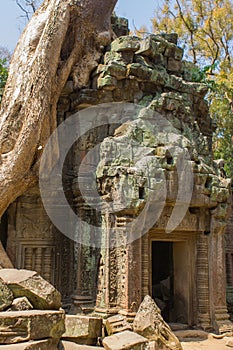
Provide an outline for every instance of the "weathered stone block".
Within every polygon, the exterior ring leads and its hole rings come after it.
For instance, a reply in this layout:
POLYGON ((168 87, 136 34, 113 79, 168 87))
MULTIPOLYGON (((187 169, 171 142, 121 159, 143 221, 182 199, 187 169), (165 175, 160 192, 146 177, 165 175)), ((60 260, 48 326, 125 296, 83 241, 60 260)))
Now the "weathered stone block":
POLYGON ((159 35, 151 35, 152 40, 156 43, 157 48, 157 52, 162 54, 164 55, 166 49, 169 44, 164 38, 159 35))
POLYGON ((165 39, 165 40, 176 45, 177 45, 178 39, 178 34, 176 33, 162 33, 158 35, 162 37, 165 39))
POLYGON ((153 69, 152 72, 150 79, 150 81, 154 83, 162 86, 166 84, 166 83, 169 78, 169 76, 166 71, 165 68, 163 70, 161 66, 161 69, 153 69))
POLYGON ((4 282, 0 279, 0 311, 1 311, 5 309, 11 305, 13 301, 14 297, 12 292, 4 282))
POLYGON ((111 20, 111 25, 112 29, 117 36, 120 37, 118 36, 128 35, 129 33, 128 23, 128 19, 120 17, 118 17, 114 15, 112 15, 111 20))
POLYGON ((74 110, 82 108, 85 108, 99 103, 98 94, 97 90, 91 89, 82 89, 79 93, 71 95, 72 100, 71 101, 71 108, 74 110))
POLYGON ((101 74, 98 79, 97 82, 97 86, 99 89, 103 89, 112 91, 112 90, 116 89, 117 85, 117 79, 114 77, 109 75, 105 75, 101 74))
POLYGON ((192 62, 187 61, 183 60, 182 63, 182 67, 183 79, 187 81, 193 81, 194 79, 194 75, 197 75, 198 69, 198 67, 192 62))
POLYGON ((181 72, 182 68, 182 62, 171 57, 169 57, 168 60, 168 65, 167 67, 169 71, 178 73, 181 72))
POLYGON ((120 64, 121 63, 112 62, 108 67, 107 72, 111 75, 117 78, 118 79, 122 79, 126 78, 126 75, 127 69, 126 65, 120 64))
POLYGON ((107 75, 110 75, 115 77, 120 80, 126 78, 127 66, 122 63, 116 62, 112 62, 108 64, 110 65, 99 65, 97 72, 98 73, 104 72, 106 76, 107 75))
POLYGON ((119 52, 111 51, 107 51, 104 56, 104 64, 107 65, 112 62, 120 62, 122 59, 122 54, 119 52))
POLYGON ((44 339, 46 340, 32 341, 14 344, 6 345, 0 345, 0 349, 3 350, 57 350, 58 348, 57 349, 58 340, 50 339, 44 339))
POLYGON ((77 315, 66 315, 65 320, 65 332, 62 336, 62 338, 82 344, 95 345, 97 341, 97 338, 102 336, 102 319, 97 317, 93 317, 77 315))
MULTIPOLYGON (((160 88, 156 83, 150 82, 142 82, 141 81, 140 86, 141 91, 142 91, 148 94, 148 95, 154 93, 158 92, 160 88)), ((141 100, 140 103, 141 105, 141 100)))
POLYGON ((136 54, 142 54, 140 55, 150 56, 152 59, 157 53, 158 55, 158 47, 157 43, 153 40, 152 41, 152 37, 148 37, 146 38, 140 42, 140 47, 136 54))
POLYGON ((150 296, 146 296, 140 306, 133 323, 133 330, 139 334, 145 337, 151 341, 156 341, 159 347, 163 348, 163 347, 167 350, 182 350, 182 346, 177 338, 173 333, 170 328, 167 324, 162 318, 160 310, 154 301, 150 296))
POLYGON ((11 306, 8 310, 9 311, 21 311, 33 309, 33 307, 32 305, 26 297, 15 298, 11 306))
POLYGON ((135 51, 125 51, 117 52, 113 51, 109 51, 105 53, 104 60, 104 64, 107 65, 111 63, 112 62, 118 62, 126 64, 129 64, 133 62, 134 52, 135 51))
POLYGON ((167 57, 171 57, 175 59, 176 60, 182 60, 183 54, 183 49, 179 47, 178 47, 174 44, 169 44, 166 49, 164 55, 167 57))
POLYGON ((135 52, 139 49, 140 45, 140 40, 138 37, 130 36, 122 36, 113 41, 111 45, 111 50, 114 51, 118 52, 121 51, 131 51, 135 52))
MULTIPOLYGON (((159 350, 159 348, 158 344, 154 341, 150 342, 149 343, 149 350, 159 350)), ((163 350, 165 350, 164 348, 163 350)))
POLYGON ((147 339, 133 332, 127 331, 123 332, 121 332, 111 336, 104 338, 103 341, 104 348, 108 350, 143 350, 147 348, 148 348, 148 343, 147 339))
POLYGON ((50 338, 60 338, 65 330, 65 323, 64 321, 65 315, 63 310, 59 311, 39 310, 31 310, 29 311, 24 311, 19 313, 18 311, 0 312, 0 344, 9 344, 21 342, 30 340, 34 340, 50 338))
POLYGON ((122 92, 123 100, 127 101, 131 101, 133 102, 136 100, 134 99, 138 99, 142 98, 143 94, 140 90, 139 88, 139 84, 136 78, 133 77, 133 79, 127 79, 122 81, 122 92))
POLYGON ((138 63, 133 63, 129 65, 128 65, 127 69, 127 73, 128 77, 130 75, 137 77, 139 81, 145 81, 149 80, 152 73, 152 70, 149 68, 138 63))
POLYGON ((128 323, 126 317, 122 315, 114 315, 116 316, 109 317, 106 321, 106 328, 108 335, 112 335, 116 333, 122 332, 128 330, 132 330, 132 326, 128 323))
MULTIPOLYGON (((134 63, 138 63, 149 68, 154 69, 155 66, 164 66, 165 64, 165 59, 163 55, 159 53, 154 56, 153 60, 149 57, 148 56, 136 55, 134 57, 134 63)), ((167 63, 167 58, 166 61, 167 63)))
POLYGON ((33 271, 13 269, 2 269, 0 272, 0 277, 8 286, 12 291, 15 297, 27 297, 32 304, 35 309, 59 309, 61 306, 61 296, 59 292, 48 282, 41 277, 37 272, 33 271))
POLYGON ((80 345, 73 342, 65 341, 63 340, 59 342, 58 350, 93 350, 104 349, 101 347, 92 346, 84 345, 80 345))

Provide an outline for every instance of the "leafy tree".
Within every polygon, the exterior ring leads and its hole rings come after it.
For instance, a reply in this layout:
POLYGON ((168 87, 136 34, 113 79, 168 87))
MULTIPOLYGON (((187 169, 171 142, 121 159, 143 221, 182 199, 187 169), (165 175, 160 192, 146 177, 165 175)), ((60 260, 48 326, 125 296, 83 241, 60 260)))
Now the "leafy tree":
POLYGON ((216 121, 217 127, 214 137, 213 143, 215 156, 224 158, 226 162, 226 169, 229 176, 233 176, 233 167, 232 163, 233 153, 233 144, 232 140, 233 130, 233 0, 165 0, 161 9, 156 13, 156 17, 152 20, 154 32, 177 32, 179 36, 180 44, 185 49, 185 57, 200 67, 198 74, 194 74, 194 80, 206 82, 210 88, 210 92, 208 96, 210 104, 210 110, 213 120, 216 121))
POLYGON ((8 49, 4 47, 0 47, 0 104, 3 91, 4 88, 7 80, 8 74, 9 64, 11 55, 8 49))
POLYGON ((7 63, 6 59, 0 59, 0 89, 3 89, 6 83, 7 78, 8 76, 8 72, 7 63))

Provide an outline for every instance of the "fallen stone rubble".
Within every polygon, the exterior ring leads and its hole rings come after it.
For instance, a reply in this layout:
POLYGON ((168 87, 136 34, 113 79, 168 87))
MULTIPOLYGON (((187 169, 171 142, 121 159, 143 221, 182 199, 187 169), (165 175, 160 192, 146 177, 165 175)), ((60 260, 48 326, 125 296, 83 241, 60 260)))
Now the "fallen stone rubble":
MULTIPOLYGON (((57 290, 34 271, 11 269, 1 269, 0 274, 0 350, 96 350, 100 349, 113 350, 182 350, 186 343, 180 343, 179 339, 184 341, 188 338, 202 338, 207 339, 208 335, 206 332, 194 330, 177 330, 174 334, 169 326, 163 319, 159 308, 150 296, 146 296, 141 304, 132 324, 128 322, 126 316, 119 314, 110 316, 105 319, 96 315, 66 315, 61 306, 60 295, 57 290)), ((232 337, 225 340, 225 345, 230 348, 233 344, 232 337)))
POLYGON ((65 330, 65 312, 61 308, 61 297, 59 292, 49 283, 40 276, 37 272, 33 271, 13 269, 0 269, 0 276, 0 349, 7 350, 56 350, 60 339, 65 330))
POLYGON ((144 300, 139 309, 133 324, 129 323, 124 315, 116 315, 108 317, 104 323, 102 317, 91 315, 65 315, 65 311, 61 307, 61 300, 60 293, 37 273, 33 271, 13 269, 1 269, 0 274, 0 350, 74 350, 78 349, 89 350, 103 349, 112 350, 156 350, 160 349, 173 350, 180 350, 182 348, 178 340, 172 333, 169 327, 163 320, 159 309, 152 299, 148 295, 144 300))

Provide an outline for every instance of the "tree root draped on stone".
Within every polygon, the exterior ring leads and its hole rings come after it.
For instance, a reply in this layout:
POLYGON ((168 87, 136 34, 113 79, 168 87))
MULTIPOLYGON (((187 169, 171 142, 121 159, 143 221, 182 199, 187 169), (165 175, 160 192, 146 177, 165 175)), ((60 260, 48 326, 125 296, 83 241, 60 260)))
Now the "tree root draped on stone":
MULTIPOLYGON (((1 105, 0 120, 0 179, 1 183, 0 190, 0 217, 9 205, 28 188, 36 183, 38 179, 38 165, 43 148, 47 140, 56 127, 56 108, 59 97, 68 77, 72 76, 76 88, 84 86, 92 70, 96 66, 101 54, 101 44, 106 45, 110 39, 110 17, 117 0, 45 0, 26 27, 20 38, 12 58, 9 75, 1 105)), ((2 246, 0 246, 0 265, 10 267, 10 263, 2 246)), ((54 161, 58 158, 59 151, 54 149, 54 161)), ((53 165, 48 163, 48 167, 53 165)))

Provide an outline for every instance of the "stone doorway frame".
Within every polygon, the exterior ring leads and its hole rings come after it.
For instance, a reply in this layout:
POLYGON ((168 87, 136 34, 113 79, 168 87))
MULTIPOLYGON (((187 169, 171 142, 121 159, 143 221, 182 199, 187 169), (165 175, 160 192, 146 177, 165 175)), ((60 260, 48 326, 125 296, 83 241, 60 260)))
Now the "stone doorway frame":
MULTIPOLYGON (((152 243, 155 241, 160 242, 164 242, 181 243, 185 245, 186 251, 186 255, 188 256, 188 260, 187 268, 189 269, 189 273, 187 275, 188 280, 187 303, 188 307, 187 314, 187 323, 190 327, 197 324, 197 287, 196 283, 197 277, 197 268, 196 270, 197 262, 197 234, 192 232, 176 232, 168 234, 162 232, 158 232, 151 230, 148 235, 148 252, 149 256, 148 263, 148 270, 149 292, 152 296, 152 243)), ((145 271, 145 266, 142 270, 145 271)))

